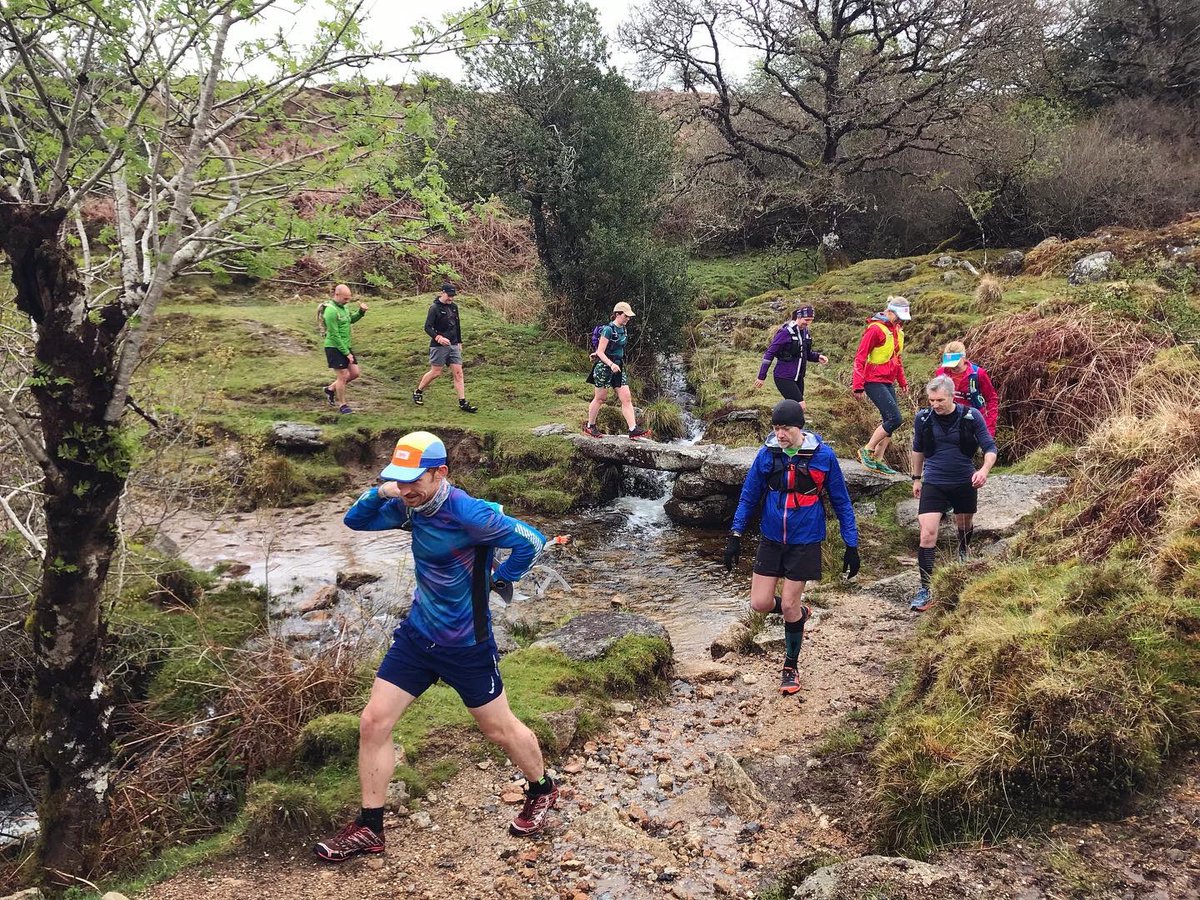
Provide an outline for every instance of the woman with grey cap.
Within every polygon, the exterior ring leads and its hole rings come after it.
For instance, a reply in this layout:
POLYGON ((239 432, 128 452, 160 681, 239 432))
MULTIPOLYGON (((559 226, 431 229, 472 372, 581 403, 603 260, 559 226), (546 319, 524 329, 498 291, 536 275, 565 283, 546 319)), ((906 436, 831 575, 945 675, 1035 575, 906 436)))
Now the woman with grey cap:
POLYGON ((815 308, 809 304, 795 309, 792 320, 777 331, 764 354, 758 375, 754 383, 755 391, 763 386, 770 364, 775 360, 774 380, 776 386, 783 398, 798 401, 805 410, 804 395, 804 381, 808 362, 827 364, 828 358, 813 349, 813 343, 809 329, 815 317, 815 308))

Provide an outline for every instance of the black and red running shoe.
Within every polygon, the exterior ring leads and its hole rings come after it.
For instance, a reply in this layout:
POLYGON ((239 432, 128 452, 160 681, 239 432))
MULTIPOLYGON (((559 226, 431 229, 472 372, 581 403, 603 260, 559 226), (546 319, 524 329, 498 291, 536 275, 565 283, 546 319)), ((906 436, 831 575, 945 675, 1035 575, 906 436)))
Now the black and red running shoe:
POLYGON ((639 426, 629 432, 628 437, 632 440, 637 440, 641 439, 646 440, 653 440, 653 434, 649 429, 639 426))
POLYGON ((382 834, 378 834, 368 826, 352 822, 331 839, 317 843, 313 848, 314 852, 320 859, 330 862, 339 862, 347 860, 359 854, 372 854, 385 852, 385 842, 382 834))
POLYGON ((550 792, 541 794, 533 794, 526 788, 526 798, 522 810, 510 824, 509 829, 511 834, 518 836, 529 836, 541 832, 546 826, 550 810, 556 806, 559 791, 556 785, 550 792))

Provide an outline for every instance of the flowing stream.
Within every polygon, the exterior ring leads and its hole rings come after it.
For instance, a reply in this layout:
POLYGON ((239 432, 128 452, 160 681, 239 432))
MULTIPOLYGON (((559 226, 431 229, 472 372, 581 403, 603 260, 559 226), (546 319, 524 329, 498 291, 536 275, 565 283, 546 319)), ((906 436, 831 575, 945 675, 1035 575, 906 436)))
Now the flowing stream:
MULTIPOLYGON (((678 656, 703 656, 712 637, 744 611, 745 598, 735 594, 719 563, 723 534, 674 527, 664 512, 672 474, 630 470, 625 494, 609 504, 551 520, 537 516, 527 517, 548 535, 570 534, 570 544, 551 547, 509 610, 493 610, 497 623, 545 625, 573 612, 618 607, 649 616, 667 627, 678 656)), ((302 509, 271 509, 231 514, 215 520, 198 513, 183 513, 168 521, 164 529, 188 562, 203 569, 223 563, 232 573, 269 588, 272 632, 294 644, 298 653, 311 652, 331 641, 366 640, 382 645, 411 602, 413 576, 408 533, 400 531, 369 533, 351 532, 341 524, 343 514, 360 488, 302 509)), ((662 358, 666 394, 683 410, 686 434, 679 443, 696 443, 703 435, 702 424, 694 416, 681 357, 662 358)))

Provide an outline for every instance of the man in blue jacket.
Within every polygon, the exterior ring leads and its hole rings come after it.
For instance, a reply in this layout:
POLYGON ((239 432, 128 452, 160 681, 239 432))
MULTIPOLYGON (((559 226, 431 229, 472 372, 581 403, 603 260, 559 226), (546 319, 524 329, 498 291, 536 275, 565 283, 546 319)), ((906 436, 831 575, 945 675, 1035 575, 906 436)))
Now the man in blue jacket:
POLYGON ((826 512, 823 498, 828 497, 838 518, 845 547, 843 574, 853 578, 860 569, 857 528, 852 502, 836 456, 818 435, 804 431, 804 413, 798 401, 782 400, 772 410, 773 435, 758 452, 744 483, 725 552, 725 566, 731 571, 741 554, 741 538, 750 515, 761 507, 760 537, 751 584, 751 606, 754 611, 782 613, 785 625, 785 657, 779 692, 788 696, 800 690, 797 668, 805 624, 812 611, 803 604, 805 582, 821 578, 821 546, 826 536, 826 512), (775 589, 780 576, 785 580, 781 597, 777 597, 775 589))
POLYGON ((380 666, 360 722, 359 773, 363 805, 358 818, 331 839, 317 844, 313 851, 324 861, 339 862, 361 853, 384 852, 383 807, 395 766, 392 731, 401 714, 430 686, 441 679, 458 693, 486 737, 501 747, 529 781, 524 808, 509 827, 516 836, 541 832, 557 799, 557 788, 547 774, 536 735, 511 712, 501 679, 488 602, 490 590, 511 600, 513 582, 527 575, 546 542, 544 536, 530 525, 505 515, 497 505, 472 497, 449 482, 444 442, 428 432, 415 432, 398 440, 390 464, 381 473, 384 484, 366 490, 345 515, 345 524, 354 530, 373 531, 402 528, 411 530, 416 582, 411 612, 394 632, 394 641, 380 666), (511 548, 509 557, 493 572, 493 549, 511 548))

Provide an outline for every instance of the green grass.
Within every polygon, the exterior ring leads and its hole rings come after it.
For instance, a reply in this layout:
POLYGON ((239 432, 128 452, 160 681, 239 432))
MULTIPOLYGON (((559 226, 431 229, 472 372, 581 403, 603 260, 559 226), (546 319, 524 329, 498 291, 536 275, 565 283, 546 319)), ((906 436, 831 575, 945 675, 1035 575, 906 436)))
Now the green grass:
POLYGON ((1200 739, 1200 601, 1188 595, 1166 596, 1144 585, 1132 567, 1022 562, 981 567, 949 586, 944 578, 934 582, 944 611, 926 618, 911 655, 911 670, 883 724, 884 737, 874 752, 882 839, 890 847, 919 853, 948 842, 989 840, 1067 815, 1107 812, 1159 780, 1169 754, 1200 739))
POLYGON ((816 254, 811 248, 786 252, 772 251, 754 251, 733 256, 698 259, 693 259, 688 267, 689 275, 697 288, 697 303, 700 308, 728 305, 770 290, 782 291, 794 289, 812 280, 816 274, 816 254))
MULTIPOLYGON (((144 369, 144 389, 162 395, 163 404, 177 403, 180 415, 191 416, 198 402, 198 432, 213 439, 211 468, 224 475, 219 445, 226 440, 238 442, 247 461, 239 498, 243 503, 289 505, 308 502, 347 486, 346 461, 375 461, 370 447, 416 429, 434 430, 453 444, 467 433, 478 443, 502 447, 507 454, 543 457, 543 478, 531 485, 509 483, 500 491, 523 508, 559 512, 586 496, 577 471, 563 464, 564 451, 545 448, 562 441, 533 438, 530 429, 549 422, 581 423, 593 390, 584 380, 588 365, 586 351, 549 336, 538 326, 508 324, 477 299, 460 296, 467 395, 481 410, 472 416, 459 411, 449 371, 427 388, 424 407, 413 406, 411 392, 428 367, 428 339, 422 328, 431 297, 367 298, 371 311, 353 327, 353 342, 365 374, 347 390, 353 414, 341 417, 327 406, 320 389, 331 380, 314 320, 317 298, 281 299, 259 294, 221 293, 205 286, 180 290, 155 321, 155 337, 163 343, 144 369), (272 423, 284 420, 318 424, 332 449, 318 454, 283 456, 267 447, 264 439, 272 423), (189 398, 177 398, 160 385, 189 384, 189 398)), ((524 474, 500 466, 495 475, 524 474)))

